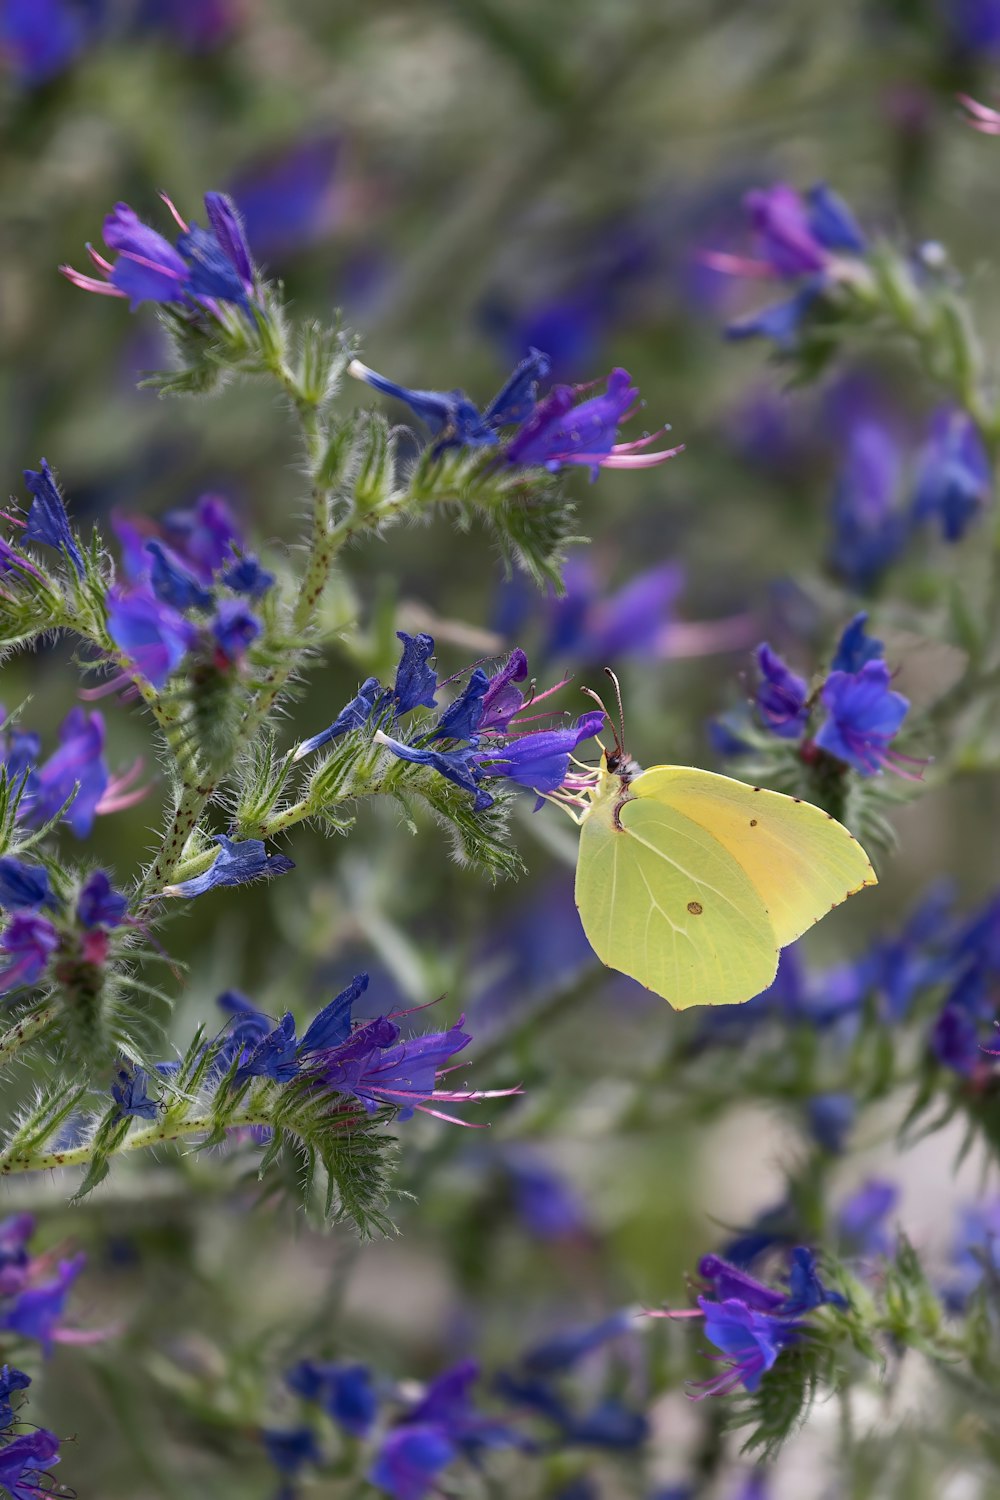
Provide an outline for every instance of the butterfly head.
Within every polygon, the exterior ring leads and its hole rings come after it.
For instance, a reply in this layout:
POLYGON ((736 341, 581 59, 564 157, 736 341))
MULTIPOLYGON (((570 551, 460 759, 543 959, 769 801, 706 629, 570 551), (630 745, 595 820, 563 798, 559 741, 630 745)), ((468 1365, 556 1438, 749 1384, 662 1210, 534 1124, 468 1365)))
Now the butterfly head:
POLYGON ((614 741, 612 749, 603 751, 602 770, 607 776, 619 779, 624 787, 641 771, 641 767, 629 754, 625 746, 624 712, 620 684, 616 673, 606 666, 604 670, 614 685, 618 714, 617 725, 599 695, 589 687, 582 690, 598 704, 605 715, 614 741))

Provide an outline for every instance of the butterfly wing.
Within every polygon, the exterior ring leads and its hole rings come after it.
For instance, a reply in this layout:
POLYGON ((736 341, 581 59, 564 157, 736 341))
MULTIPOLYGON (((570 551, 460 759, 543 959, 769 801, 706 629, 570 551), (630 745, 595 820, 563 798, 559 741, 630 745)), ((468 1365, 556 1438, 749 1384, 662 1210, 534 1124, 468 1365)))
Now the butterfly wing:
POLYGON ((827 813, 809 803, 765 789, 754 788, 733 779, 694 768, 659 766, 640 774, 629 788, 637 801, 680 811, 738 863, 768 910, 776 947, 788 945, 847 897, 878 881, 867 855, 851 833, 827 813))
POLYGON ((583 824, 576 880, 576 899, 585 932, 596 953, 606 964, 631 976, 679 1009, 696 1004, 739 1003, 765 989, 774 977, 778 953, 768 911, 758 890, 729 849, 679 807, 657 797, 634 797, 620 808, 621 829, 614 826, 612 803, 596 810, 583 824))

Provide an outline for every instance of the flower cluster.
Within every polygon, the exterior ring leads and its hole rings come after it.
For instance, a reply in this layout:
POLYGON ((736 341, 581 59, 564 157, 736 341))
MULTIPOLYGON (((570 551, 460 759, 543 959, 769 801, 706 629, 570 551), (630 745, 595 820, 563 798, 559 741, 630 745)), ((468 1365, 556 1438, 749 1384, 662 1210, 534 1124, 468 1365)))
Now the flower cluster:
POLYGON ((803 195, 787 184, 777 184, 773 188, 748 192, 744 202, 754 237, 756 254, 750 257, 715 251, 705 253, 702 258, 710 268, 725 275, 756 280, 775 280, 794 284, 796 289, 789 300, 773 304, 730 325, 726 334, 735 339, 762 336, 774 340, 782 349, 794 346, 804 322, 838 286, 857 279, 867 247, 866 239, 846 204, 824 184, 818 184, 803 195))
POLYGON ((122 579, 107 592, 108 632, 129 666, 159 691, 192 652, 222 674, 239 667, 263 627, 250 605, 261 601, 274 584, 274 578, 246 548, 245 539, 224 498, 211 494, 202 496, 192 508, 170 512, 159 524, 142 517, 115 517, 114 526, 122 546, 122 579))
POLYGON ((104 220, 103 236, 106 247, 118 257, 112 263, 88 244, 87 252, 100 277, 87 276, 66 265, 59 269, 77 287, 97 294, 128 299, 133 310, 144 302, 176 306, 194 318, 206 312, 218 318, 221 305, 234 305, 250 314, 255 293, 256 273, 236 207, 224 193, 208 192, 204 201, 210 228, 185 223, 166 194, 161 196, 181 231, 175 245, 141 221, 128 205, 120 202, 104 220))
POLYGON ((114 889, 106 872, 97 869, 87 876, 74 894, 65 899, 54 895, 47 868, 8 855, 0 857, 0 907, 9 916, 0 934, 0 954, 4 959, 0 972, 0 996, 43 982, 46 976, 55 977, 68 995, 86 992, 99 984, 99 974, 108 957, 112 931, 128 921, 126 896, 114 889))
POLYGON ((0 766, 16 801, 16 818, 26 829, 39 830, 59 818, 82 840, 89 836, 96 817, 125 809, 141 800, 146 790, 135 785, 142 771, 142 761, 137 761, 126 772, 111 776, 104 757, 105 727, 101 713, 74 708, 64 719, 58 731, 59 747, 43 760, 40 735, 23 728, 0 707, 0 766))
POLYGON ((526 697, 517 684, 527 681, 528 665, 525 654, 516 648, 505 663, 491 675, 476 666, 462 691, 429 725, 422 716, 411 739, 405 741, 389 733, 403 717, 417 709, 437 707, 438 675, 431 664, 435 641, 427 634, 411 636, 398 632, 403 648, 392 689, 383 688, 375 678, 369 678, 328 727, 298 746, 294 759, 301 759, 349 731, 367 730, 375 741, 403 761, 428 766, 473 795, 477 810, 488 808, 494 800, 481 782, 499 777, 542 794, 554 792, 565 781, 571 757, 582 741, 597 735, 604 721, 601 712, 584 713, 572 726, 523 732, 531 709, 564 684, 526 697))
POLYGON ((745 1271, 713 1255, 704 1256, 698 1267, 700 1276, 706 1284, 706 1292, 698 1296, 698 1311, 653 1313, 649 1316, 703 1318, 706 1336, 725 1358, 725 1370, 692 1388, 695 1399, 731 1392, 741 1385, 752 1394, 785 1349, 809 1334, 808 1315, 823 1305, 846 1308, 846 1299, 825 1287, 819 1277, 813 1254, 801 1245, 791 1250, 786 1288, 777 1289, 762 1283, 745 1271))
MULTIPOLYGON (((63 1320, 69 1295, 86 1262, 86 1255, 79 1253, 67 1259, 57 1259, 50 1253, 30 1254, 30 1245, 35 1229, 35 1219, 31 1214, 21 1213, 0 1222, 0 1328, 11 1337, 39 1344, 46 1355, 56 1343, 79 1344, 98 1342, 107 1336, 106 1332, 79 1330, 65 1324, 63 1320)), ((0 1406, 0 1417, 9 1414, 0 1406)))
POLYGON ((453 447, 498 447, 498 461, 512 466, 544 468, 554 472, 566 465, 582 465, 595 480, 601 469, 637 469, 653 467, 677 455, 682 449, 647 451, 664 430, 623 444, 616 441, 619 427, 637 411, 639 393, 627 371, 615 368, 609 375, 605 393, 579 402, 576 397, 589 387, 559 384, 539 400, 538 385, 550 372, 548 356, 534 349, 518 364, 499 393, 481 412, 462 390, 444 392, 409 389, 390 380, 354 359, 347 373, 409 406, 433 433, 437 452, 453 447), (513 434, 502 441, 501 431, 515 427, 513 434))
POLYGON ((0 1483, 14 1500, 37 1500, 51 1493, 49 1470, 59 1462, 60 1439, 51 1431, 42 1427, 30 1427, 20 1420, 11 1399, 31 1386, 31 1378, 21 1370, 5 1364, 0 1369, 0 1483))
POLYGON ((902 555, 916 531, 927 523, 938 528, 946 541, 958 542, 985 505, 992 489, 991 469, 982 439, 973 420, 963 410, 950 408, 937 411, 917 466, 908 503, 900 499, 903 453, 899 442, 887 426, 872 418, 857 421, 848 432, 846 457, 836 485, 831 514, 833 534, 829 561, 834 572, 853 588, 869 590, 902 555))
POLYGON ((759 677, 755 695, 755 708, 765 728, 779 738, 797 741, 801 758, 810 765, 820 757, 868 777, 887 767, 910 780, 914 776, 902 763, 919 764, 891 749, 908 710, 908 699, 891 688, 892 674, 883 657, 883 643, 866 634, 867 614, 859 613, 844 630, 823 684, 814 691, 765 643, 757 648, 756 659, 759 677), (823 711, 822 721, 816 726, 817 708, 823 711))

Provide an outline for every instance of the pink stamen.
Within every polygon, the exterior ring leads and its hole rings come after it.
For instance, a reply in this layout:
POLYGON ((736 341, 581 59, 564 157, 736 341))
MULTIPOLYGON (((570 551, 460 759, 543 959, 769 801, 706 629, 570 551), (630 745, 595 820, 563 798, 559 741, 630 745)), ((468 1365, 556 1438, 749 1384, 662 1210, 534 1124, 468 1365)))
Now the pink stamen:
POLYGON ((599 459, 595 458, 594 462, 598 462, 603 469, 634 470, 654 467, 682 453, 686 446, 682 444, 676 448, 648 454, 614 452, 599 459))
POLYGON ((186 278, 186 274, 164 266, 160 263, 130 251, 122 251, 120 258, 128 260, 135 264, 170 278, 179 283, 186 278))
POLYGON ((973 128, 982 133, 990 135, 1000 135, 1000 112, 975 100, 970 96, 960 93, 957 97, 959 103, 966 109, 970 117, 967 122, 973 128))
POLYGON ((95 701, 113 694, 121 688, 132 684, 132 677, 127 672, 121 672, 95 687, 80 689, 78 694, 80 698, 86 701, 95 701))
POLYGON ((94 265, 109 278, 112 274, 114 269, 113 264, 95 250, 89 242, 86 246, 87 254, 94 265))
POLYGON ((698 257, 699 261, 708 268, 725 275, 763 279, 773 279, 779 274, 768 262, 726 252, 712 251, 702 251, 698 257))
POLYGON ((183 232, 189 232, 189 225, 183 220, 170 197, 164 192, 160 191, 159 195, 161 199, 166 205, 173 218, 183 232))
POLYGON ((80 289, 101 295, 119 298, 125 298, 127 294, 109 283, 101 280, 84 275, 68 265, 60 265, 57 270, 74 285, 80 289))

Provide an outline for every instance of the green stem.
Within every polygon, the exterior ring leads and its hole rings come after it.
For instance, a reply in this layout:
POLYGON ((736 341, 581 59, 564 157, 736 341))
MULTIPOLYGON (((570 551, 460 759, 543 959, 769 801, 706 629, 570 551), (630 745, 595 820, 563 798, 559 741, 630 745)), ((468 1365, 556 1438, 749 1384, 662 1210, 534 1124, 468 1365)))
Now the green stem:
POLYGON ((60 1014, 57 1006, 51 1006, 28 1016, 18 1022, 0 1038, 0 1067, 6 1066, 27 1043, 50 1028, 60 1014))
MULTIPOLYGON (((218 1125, 211 1113, 174 1122, 160 1121, 141 1130, 132 1130, 111 1154, 119 1155, 152 1147, 193 1135, 209 1133, 218 1125)), ((94 1142, 62 1151, 28 1152, 18 1155, 0 1157, 0 1175, 86 1165, 92 1161, 95 1153, 94 1142)), ((260 1111, 239 1113, 226 1121, 226 1128, 272 1124, 260 1111)))
POLYGON ((195 828, 214 790, 215 783, 210 781, 202 785, 184 785, 169 827, 154 861, 140 885, 137 899, 142 903, 159 894, 170 881, 178 866, 188 839, 195 828))

